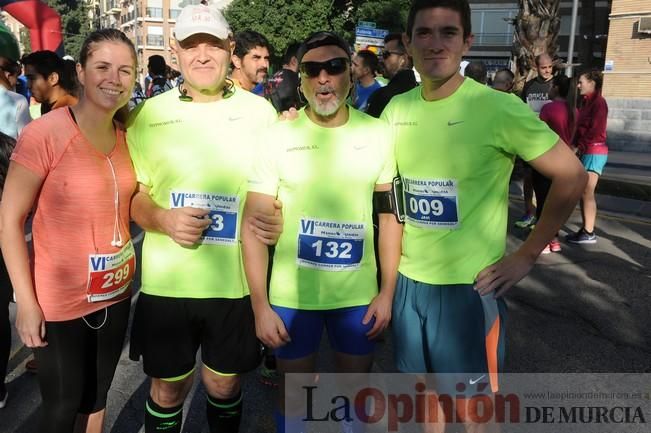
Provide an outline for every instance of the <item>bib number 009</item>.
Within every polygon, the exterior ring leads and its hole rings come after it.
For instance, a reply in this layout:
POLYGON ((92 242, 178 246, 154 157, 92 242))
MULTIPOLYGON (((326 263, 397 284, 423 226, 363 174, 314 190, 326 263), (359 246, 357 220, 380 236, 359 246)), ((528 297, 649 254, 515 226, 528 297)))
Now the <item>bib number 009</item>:
POLYGON ((413 196, 409 198, 409 206, 412 213, 415 214, 419 213, 423 215, 428 215, 441 216, 444 212, 444 203, 440 200, 434 199, 430 200, 425 198, 417 198, 413 196))
POLYGON ((129 277, 129 272, 130 270, 129 263, 126 263, 123 267, 114 272, 107 273, 103 276, 104 282, 101 288, 104 289, 109 289, 114 285, 118 285, 124 280, 129 277))
POLYGON ((353 246, 350 242, 343 242, 341 243, 333 241, 329 241, 325 243, 326 250, 324 253, 323 248, 324 244, 323 240, 318 240, 310 245, 315 249, 315 253, 316 257, 321 257, 322 254, 329 258, 350 259, 353 246))

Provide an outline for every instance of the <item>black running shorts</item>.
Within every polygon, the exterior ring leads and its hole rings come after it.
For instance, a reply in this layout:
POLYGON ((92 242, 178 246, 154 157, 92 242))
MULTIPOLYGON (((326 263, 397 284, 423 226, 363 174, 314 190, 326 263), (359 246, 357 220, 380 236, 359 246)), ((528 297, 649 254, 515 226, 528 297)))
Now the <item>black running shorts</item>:
POLYGON ((162 297, 140 293, 135 312, 130 345, 130 359, 137 361, 142 357, 144 366, 144 372, 151 377, 163 379, 170 379, 185 375, 194 369, 197 350, 201 347, 202 362, 208 368, 218 373, 227 375, 244 373, 253 370, 259 365, 261 358, 261 344, 256 338, 254 318, 249 296, 239 299, 216 298, 202 299, 162 297))

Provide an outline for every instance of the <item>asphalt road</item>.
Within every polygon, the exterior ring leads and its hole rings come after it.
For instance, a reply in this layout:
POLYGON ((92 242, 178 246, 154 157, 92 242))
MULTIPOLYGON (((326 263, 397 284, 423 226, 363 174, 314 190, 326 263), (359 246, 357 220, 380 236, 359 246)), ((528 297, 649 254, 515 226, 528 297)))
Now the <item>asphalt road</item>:
MULTIPOLYGON (((507 372, 651 372, 651 260, 651 221, 623 216, 604 216, 599 217, 597 232, 600 241, 595 245, 575 246, 563 243, 563 251, 540 257, 531 274, 508 293, 507 346, 507 372)), ((144 404, 149 384, 139 364, 128 360, 126 346, 109 396, 106 431, 113 433, 137 433, 142 426, 144 404)), ((35 376, 25 372, 24 365, 31 353, 15 339, 7 378, 10 397, 7 408, 0 410, 0 432, 34 432, 40 396, 35 376)), ((255 372, 244 377, 246 400, 242 433, 273 432, 272 413, 274 390, 260 384, 255 372)), ((186 402, 184 432, 207 432, 204 413, 205 400, 201 387, 196 387, 186 402)), ((391 349, 391 336, 379 343, 374 370, 390 372, 394 370, 391 349)), ((513 229, 508 238, 508 250, 514 250, 527 233, 513 229)), ((576 212, 561 233, 576 229, 579 218, 576 212)), ((322 343, 323 370, 330 365, 327 343, 322 343)), ((512 205, 511 218, 517 217, 521 205, 517 202, 512 205)))

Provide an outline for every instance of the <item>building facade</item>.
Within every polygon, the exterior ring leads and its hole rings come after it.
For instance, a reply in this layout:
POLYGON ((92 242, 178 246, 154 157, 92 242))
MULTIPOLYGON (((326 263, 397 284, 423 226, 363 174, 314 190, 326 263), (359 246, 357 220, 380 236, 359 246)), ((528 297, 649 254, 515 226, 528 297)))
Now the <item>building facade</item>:
POLYGON ((147 60, 151 55, 162 55, 170 65, 174 65, 170 50, 170 39, 173 35, 175 20, 184 5, 193 2, 186 0, 100 0, 100 12, 99 23, 101 28, 115 28, 124 32, 134 43, 138 56, 139 73, 141 77, 147 74, 146 68, 147 60))
POLYGON ((651 152, 651 0, 613 0, 612 9, 610 16, 610 26, 604 73, 604 84, 603 93, 609 103, 608 141, 610 146, 618 150, 631 151, 651 152))
MULTIPOLYGON (((473 45, 466 60, 480 60, 486 64, 489 71, 507 67, 512 56, 511 52, 513 41, 514 27, 511 22, 517 15, 519 11, 519 3, 514 0, 470 0, 472 19, 472 27, 475 37, 473 45)), ((580 0, 573 62, 591 66, 603 66, 606 47, 606 37, 608 30, 608 16, 610 9, 610 0, 580 0)), ((572 0, 561 1, 560 13, 561 17, 561 22, 558 40, 559 49, 556 54, 563 59, 567 59, 571 22, 572 0)))
POLYGON ((21 35, 21 30, 26 27, 12 16, 7 13, 6 11, 0 10, 0 19, 4 24, 11 32, 18 42, 21 55, 25 52, 25 47, 22 40, 21 35))

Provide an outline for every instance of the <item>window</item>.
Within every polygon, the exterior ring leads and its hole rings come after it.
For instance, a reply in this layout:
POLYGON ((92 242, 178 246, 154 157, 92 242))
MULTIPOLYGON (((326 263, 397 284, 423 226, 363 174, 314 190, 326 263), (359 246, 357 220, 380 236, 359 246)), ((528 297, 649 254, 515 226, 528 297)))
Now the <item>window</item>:
POLYGON ((184 1, 182 0, 170 0, 170 4, 169 17, 171 19, 176 19, 180 13, 182 8, 184 5, 184 1))
POLYGON ((146 17, 153 18, 162 18, 163 16, 163 8, 157 8, 147 7, 146 10, 146 17))
POLYGON ((476 10, 472 10, 471 20, 473 31, 475 35, 475 45, 491 45, 504 46, 511 45, 513 38, 513 25, 507 20, 515 18, 518 12, 517 9, 502 9, 476 10))
POLYGON ((147 38, 146 45, 149 46, 163 47, 164 45, 163 27, 159 26, 147 26, 147 38))
POLYGON ((163 18, 163 7, 162 0, 148 0, 145 15, 150 18, 163 18))

